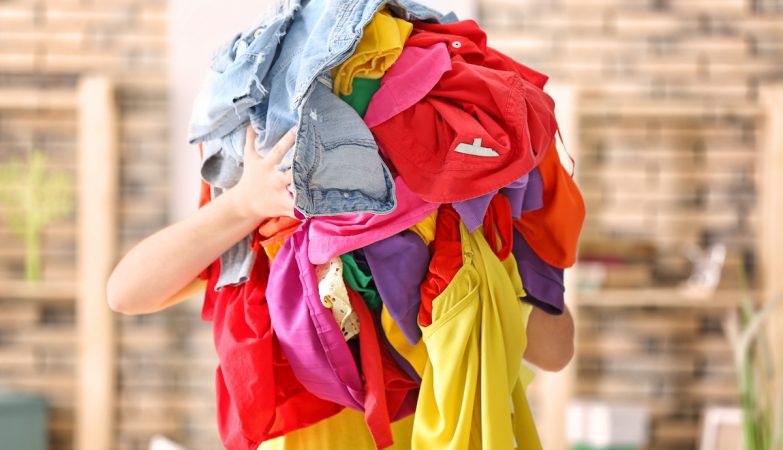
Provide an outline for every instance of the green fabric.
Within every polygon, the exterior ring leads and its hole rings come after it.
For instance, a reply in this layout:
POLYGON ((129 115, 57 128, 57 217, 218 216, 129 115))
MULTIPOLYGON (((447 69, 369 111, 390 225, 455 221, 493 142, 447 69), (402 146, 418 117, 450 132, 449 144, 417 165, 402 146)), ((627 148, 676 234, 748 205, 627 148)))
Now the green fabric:
POLYGON ((348 253, 340 256, 344 266, 343 277, 346 284, 352 289, 361 295, 367 305, 371 309, 376 309, 380 307, 381 303, 380 296, 372 280, 372 275, 368 272, 364 272, 358 265, 352 253, 348 253))
POLYGON ((381 79, 371 79, 355 77, 352 83, 352 94, 345 96, 341 94, 340 98, 347 102, 363 119, 365 115, 372 96, 377 92, 380 87, 381 79))

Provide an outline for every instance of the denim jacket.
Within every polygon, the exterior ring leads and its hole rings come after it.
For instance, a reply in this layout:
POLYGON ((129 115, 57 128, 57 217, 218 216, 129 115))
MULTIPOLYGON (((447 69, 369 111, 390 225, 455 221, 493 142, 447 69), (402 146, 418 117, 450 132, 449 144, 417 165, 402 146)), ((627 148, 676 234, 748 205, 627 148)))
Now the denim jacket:
MULTIPOLYGON (((365 26, 385 3, 397 15, 407 20, 426 20, 444 23, 456 21, 454 13, 443 15, 411 0, 288 0, 280 3, 274 14, 234 37, 214 54, 206 80, 194 104, 189 133, 190 143, 204 143, 202 177, 215 188, 222 190, 232 187, 241 177, 246 125, 251 124, 257 133, 256 147, 262 156, 294 125, 299 125, 296 143, 281 165, 283 169, 293 166, 295 206, 305 217, 365 212, 383 214, 392 211, 396 205, 392 177, 381 158, 371 133, 357 113, 331 92, 330 70, 353 54, 365 26)), ((245 238, 221 258, 222 268, 217 287, 246 281, 252 255, 245 238)))

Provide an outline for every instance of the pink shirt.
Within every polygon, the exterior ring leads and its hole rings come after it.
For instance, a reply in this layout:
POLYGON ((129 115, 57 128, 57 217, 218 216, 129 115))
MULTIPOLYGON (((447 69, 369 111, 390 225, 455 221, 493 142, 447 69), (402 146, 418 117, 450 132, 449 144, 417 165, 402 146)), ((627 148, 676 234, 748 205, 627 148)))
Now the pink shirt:
POLYGON ((310 219, 309 242, 309 249, 308 256, 312 264, 324 264, 334 257, 363 247, 401 232, 418 223, 431 214, 438 208, 439 204, 424 201, 416 194, 412 192, 400 177, 394 179, 397 202, 397 207, 392 212, 382 215, 369 213, 328 216, 317 216, 310 219))
POLYGON ((436 85, 444 73, 452 69, 451 59, 445 43, 438 43, 427 47, 405 47, 395 64, 389 69, 381 80, 381 85, 370 101, 364 120, 368 128, 375 127, 414 105, 428 94, 436 85))

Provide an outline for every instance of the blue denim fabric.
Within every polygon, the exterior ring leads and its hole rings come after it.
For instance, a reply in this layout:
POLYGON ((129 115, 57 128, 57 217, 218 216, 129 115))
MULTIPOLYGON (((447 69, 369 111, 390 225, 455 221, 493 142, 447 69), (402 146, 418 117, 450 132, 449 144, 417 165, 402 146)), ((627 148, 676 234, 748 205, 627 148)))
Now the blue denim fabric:
MULTIPOLYGON (((316 98, 309 97, 319 89, 316 78, 327 76, 330 69, 338 65, 353 53, 365 26, 387 1, 383 0, 312 0, 308 1, 290 1, 279 7, 275 16, 236 36, 215 54, 210 73, 195 104, 190 129, 190 142, 220 141, 209 146, 202 165, 202 175, 208 183, 225 188, 231 187, 240 177, 246 125, 251 122, 258 135, 256 147, 262 156, 290 128, 298 123, 300 130, 292 155, 288 154, 281 169, 294 165, 294 184, 297 209, 306 217, 359 212, 388 213, 395 208, 393 186, 390 175, 377 152, 377 146, 360 117, 337 106, 338 97, 320 91, 316 98), (338 125, 343 136, 336 136, 334 125, 338 125), (333 112, 339 112, 339 119, 327 117, 333 112), (318 137, 332 136, 325 141, 318 137)), ((387 3, 394 13, 408 20, 431 20, 445 22, 456 20, 454 14, 442 15, 411 0, 393 0, 387 3)))

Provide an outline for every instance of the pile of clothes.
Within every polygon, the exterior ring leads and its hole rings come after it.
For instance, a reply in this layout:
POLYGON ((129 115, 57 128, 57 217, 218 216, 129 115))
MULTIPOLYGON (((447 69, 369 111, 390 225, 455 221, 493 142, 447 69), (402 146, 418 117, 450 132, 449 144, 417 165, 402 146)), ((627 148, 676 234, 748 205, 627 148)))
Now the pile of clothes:
POLYGON ((274 13, 235 37, 215 54, 206 82, 195 103, 189 140, 202 147, 202 204, 217 196, 240 180, 247 125, 257 132, 256 150, 263 156, 293 125, 298 125, 296 142, 278 169, 292 169, 296 218, 280 217, 266 220, 252 233, 225 253, 201 275, 209 282, 201 316, 213 322, 215 343, 220 362, 216 376, 219 430, 226 449, 255 450, 261 443, 330 418, 345 408, 361 411, 377 449, 393 445, 392 422, 414 415, 409 447, 416 449, 532 449, 541 448, 524 392, 531 373, 523 363, 528 315, 534 307, 555 315, 563 312, 563 269, 573 264, 585 209, 578 189, 559 160, 553 100, 542 90, 548 77, 487 46, 486 35, 474 21, 458 21, 452 13, 444 15, 409 0, 313 0, 282 2, 274 13))

